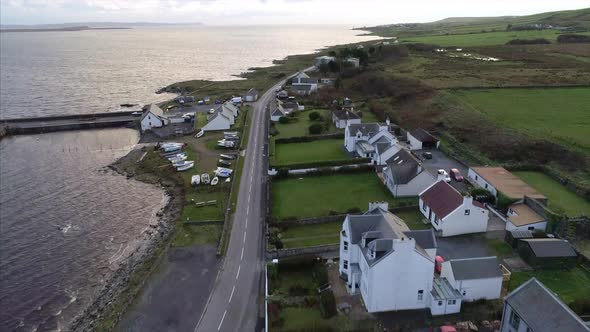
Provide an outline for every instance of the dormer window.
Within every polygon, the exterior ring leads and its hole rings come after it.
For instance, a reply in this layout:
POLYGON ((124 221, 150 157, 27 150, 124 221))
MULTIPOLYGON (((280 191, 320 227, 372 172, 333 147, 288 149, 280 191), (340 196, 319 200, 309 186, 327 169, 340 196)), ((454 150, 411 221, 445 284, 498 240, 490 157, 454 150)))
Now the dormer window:
POLYGON ((375 259, 375 251, 371 250, 370 253, 370 257, 371 259, 375 259))
POLYGON ((464 215, 468 215, 466 216, 470 215, 470 209, 466 209, 464 212, 464 215))

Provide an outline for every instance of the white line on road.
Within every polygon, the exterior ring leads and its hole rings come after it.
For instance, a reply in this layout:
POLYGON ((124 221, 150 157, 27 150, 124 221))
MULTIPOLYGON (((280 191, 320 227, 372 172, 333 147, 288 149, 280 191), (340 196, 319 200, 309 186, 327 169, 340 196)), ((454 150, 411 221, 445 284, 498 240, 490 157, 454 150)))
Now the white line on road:
MULTIPOLYGON (((248 216, 249 208, 249 204, 247 207, 246 216, 248 216)), ((247 220, 247 219, 246 218, 246 220, 247 220)))
POLYGON ((227 311, 228 310, 225 310, 221 320, 218 327, 218 331, 219 331, 226 315, 227 311))
POLYGON ((246 230, 244 233, 243 241, 245 244, 246 236, 246 230))
POLYGON ((233 286, 231 294, 228 302, 232 302, 230 301, 232 300, 235 289, 235 283, 234 286, 233 286))
POLYGON ((243 260, 244 252, 244 247, 242 247, 241 256, 241 260, 243 260))
POLYGON ((237 275, 236 273, 236 279, 238 279, 240 273, 241 265, 238 267, 237 275))

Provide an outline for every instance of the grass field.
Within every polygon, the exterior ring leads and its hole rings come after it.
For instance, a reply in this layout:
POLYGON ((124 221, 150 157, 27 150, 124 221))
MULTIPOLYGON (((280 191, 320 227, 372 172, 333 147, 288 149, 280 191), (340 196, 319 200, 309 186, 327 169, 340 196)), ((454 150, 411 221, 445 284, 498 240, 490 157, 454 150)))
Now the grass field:
MULTIPOLYGON (((462 47, 481 46, 502 45, 513 39, 532 39, 543 38, 554 42, 557 38, 559 31, 555 30, 528 30, 526 31, 505 31, 481 33, 464 34, 434 35, 403 38, 402 42, 422 43, 439 45, 440 46, 453 46, 462 47)), ((589 34, 587 33, 579 33, 582 34, 589 34)))
POLYGON ((537 172, 513 172, 520 178, 546 196, 549 200, 549 208, 557 212, 562 212, 568 215, 573 216, 583 215, 590 216, 590 202, 570 191, 558 182, 543 173, 537 172))
POLYGON ((307 225, 290 227, 285 231, 281 233, 281 240, 286 248, 297 248, 340 243, 339 242, 339 233, 342 227, 342 221, 336 222, 313 225, 307 225))
MULTIPOLYGON (((395 216, 396 215, 405 221, 409 228, 413 230, 428 229, 430 228, 430 224, 425 224, 421 221, 424 217, 417 208, 415 210, 407 211, 395 212, 395 216)), ((416 203, 418 201, 416 198, 416 203)))
POLYGON ((513 290, 532 277, 536 277, 546 286, 558 295, 565 303, 569 303, 577 299, 585 299, 590 298, 590 274, 579 266, 570 270, 541 270, 529 272, 517 272, 512 274, 509 286, 509 290, 513 290))
POLYGON ((340 174, 325 176, 316 176, 279 180, 272 182, 272 215, 277 218, 296 217, 298 218, 329 215, 330 211, 344 213, 349 209, 356 207, 362 211, 367 211, 368 203, 374 201, 388 201, 391 207, 400 202, 414 202, 417 198, 399 199, 394 199, 391 194, 374 173, 368 172, 366 173, 340 174))
POLYGON ((349 159, 345 153, 342 139, 329 139, 327 140, 320 140, 302 143, 276 144, 274 154, 274 164, 279 165, 298 163, 318 162, 325 161, 349 159))
MULTIPOLYGON (((309 119, 309 114, 312 112, 317 112, 321 114, 324 119, 331 119, 332 115, 330 110, 322 109, 314 109, 300 113, 299 113, 297 117, 298 121, 286 124, 274 123, 275 128, 280 132, 274 138, 284 138, 306 136, 310 135, 308 128, 312 124, 316 123, 325 124, 324 120, 319 120, 313 121, 309 119)), ((330 120, 330 129, 321 133, 326 134, 338 132, 338 129, 334 125, 330 120)))
POLYGON ((500 124, 523 132, 539 138, 547 138, 570 146, 583 148, 590 151, 590 93, 590 88, 533 88, 529 89, 497 89, 459 90, 454 94, 474 109, 484 114, 500 124))

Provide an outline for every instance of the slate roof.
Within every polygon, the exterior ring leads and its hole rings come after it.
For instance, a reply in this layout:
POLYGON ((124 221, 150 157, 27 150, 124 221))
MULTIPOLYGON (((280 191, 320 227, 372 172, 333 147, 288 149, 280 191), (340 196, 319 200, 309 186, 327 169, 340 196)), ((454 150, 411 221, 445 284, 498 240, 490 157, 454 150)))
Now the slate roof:
POLYGON ((540 238, 536 239, 522 239, 521 241, 527 243, 537 258, 538 257, 576 257, 577 255, 572 247, 569 242, 560 239, 550 238, 540 238))
POLYGON ((368 136, 370 137, 378 133, 380 127, 378 123, 362 123, 360 124, 349 124, 349 129, 350 135, 356 135, 356 134, 359 130, 363 136, 368 136))
POLYGON ((446 300, 461 299, 462 297, 458 290, 455 289, 446 278, 435 277, 433 281, 433 288, 431 292, 433 299, 437 301, 442 300, 446 300))
POLYGON ((532 231, 528 230, 511 230, 510 232, 513 238, 516 239, 520 239, 533 238, 533 236, 532 231))
MULTIPOLYGON (((532 331, 537 332, 574 331, 590 331, 590 328, 566 305, 551 291, 535 278, 532 278, 513 291, 506 297, 505 301, 528 326, 532 331)), ((507 321, 502 324, 509 323, 507 321)))
POLYGON ((162 109, 155 104, 150 104, 147 109, 143 114, 141 119, 142 121, 149 112, 159 117, 162 117, 164 113, 162 109))
POLYGON ((411 131, 410 130, 410 134, 418 140, 424 143, 434 143, 438 142, 438 139, 437 139, 425 130, 421 128, 419 128, 411 131))
POLYGON ((333 111, 333 115, 337 117, 340 120, 345 120, 360 119, 360 118, 356 113, 342 109, 337 110, 333 111))
POLYGON ((484 257, 460 259, 452 259, 449 261, 452 269, 455 280, 463 280, 482 279, 502 277, 502 273, 498 259, 495 257, 484 257))
POLYGON ((425 249, 430 249, 437 248, 437 243, 435 235, 432 229, 428 229, 424 230, 419 230, 407 231, 403 233, 410 238, 414 238, 418 245, 425 249))
POLYGON ((308 78, 299 78, 299 83, 302 84, 316 84, 318 83, 318 79, 316 78, 312 78, 306 77, 308 78))
POLYGON ((386 162, 387 166, 386 170, 394 180, 395 184, 406 184, 419 174, 419 164, 417 160, 408 152, 403 149, 394 155, 386 162))
POLYGON ((435 214, 440 219, 444 218, 457 208, 463 203, 463 196, 455 189, 447 183, 443 181, 439 181, 421 194, 420 197, 424 202, 435 214))
POLYGON ((312 87, 312 85, 306 84, 300 84, 298 85, 292 85, 292 89, 294 90, 303 91, 311 91, 312 87))
POLYGON ((250 96, 256 96, 258 95, 258 91, 256 89, 252 88, 246 92, 245 95, 250 96))

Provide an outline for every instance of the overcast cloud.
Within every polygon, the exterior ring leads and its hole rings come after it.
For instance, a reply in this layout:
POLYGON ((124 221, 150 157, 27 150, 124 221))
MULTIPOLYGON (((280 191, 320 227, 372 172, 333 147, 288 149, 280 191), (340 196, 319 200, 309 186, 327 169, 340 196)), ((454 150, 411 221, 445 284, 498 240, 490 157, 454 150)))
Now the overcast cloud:
POLYGON ((409 1, 385 0, 195 0, 0 0, 0 20, 2 24, 40 24, 74 22, 107 21, 112 22, 160 22, 181 23, 200 22, 212 25, 293 24, 343 24, 353 26, 372 25, 405 22, 426 22, 453 16, 481 16, 524 15, 548 11, 585 8, 589 5, 588 0, 569 0, 565 1, 545 0, 413 0, 409 1))

